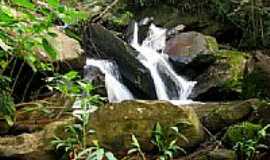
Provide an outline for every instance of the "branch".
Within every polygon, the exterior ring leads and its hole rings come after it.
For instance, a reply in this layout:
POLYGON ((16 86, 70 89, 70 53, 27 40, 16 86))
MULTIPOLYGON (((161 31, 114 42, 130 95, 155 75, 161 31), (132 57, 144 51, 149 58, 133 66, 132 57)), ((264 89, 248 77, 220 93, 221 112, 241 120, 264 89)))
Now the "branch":
POLYGON ((96 23, 102 19, 110 10, 111 9, 119 2, 119 0, 115 0, 113 1, 115 2, 111 3, 112 4, 107 7, 106 8, 103 12, 102 12, 96 17, 92 19, 92 22, 96 23))

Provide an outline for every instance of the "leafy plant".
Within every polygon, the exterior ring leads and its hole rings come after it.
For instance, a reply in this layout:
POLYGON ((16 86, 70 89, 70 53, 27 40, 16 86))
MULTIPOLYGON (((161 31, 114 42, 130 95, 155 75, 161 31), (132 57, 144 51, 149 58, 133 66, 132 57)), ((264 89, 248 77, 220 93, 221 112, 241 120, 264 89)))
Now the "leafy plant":
POLYGON ((13 101, 13 99, 10 94, 9 83, 10 83, 10 79, 8 77, 2 76, 0 74, 0 116, 4 118, 8 125, 11 126, 14 124, 15 118, 15 112, 16 110, 15 105, 13 101))
POLYGON ((135 153, 139 155, 140 156, 142 160, 145 160, 146 159, 144 154, 138 141, 135 135, 132 134, 132 138, 131 136, 132 139, 131 148, 128 152, 128 155, 131 155, 135 153))
POLYGON ((231 24, 242 31, 242 36, 240 41, 237 47, 251 48, 258 47, 267 47, 269 44, 270 26, 269 28, 270 16, 269 9, 263 6, 261 2, 254 0, 241 0, 237 1, 219 0, 210 0, 211 4, 213 4, 213 10, 218 20, 222 20, 226 23, 231 24))
POLYGON ((73 115, 77 118, 79 122, 75 124, 67 126, 66 132, 68 136, 64 139, 57 137, 51 143, 56 146, 56 149, 65 151, 64 157, 68 157, 71 159, 75 159, 82 160, 80 159, 93 160, 91 159, 100 160, 106 158, 109 160, 116 160, 112 153, 107 151, 99 146, 97 141, 93 142, 95 146, 88 146, 88 141, 87 139, 90 133, 94 132, 88 129, 90 116, 90 113, 94 111, 102 102, 100 97, 96 95, 91 95, 91 93, 94 88, 91 84, 81 79, 78 73, 79 72, 71 71, 63 75, 58 75, 52 78, 49 78, 50 85, 49 87, 56 90, 69 97, 73 97, 76 99, 75 106, 75 111, 73 111, 73 115))
POLYGON ((187 138, 183 135, 179 129, 179 127, 170 127, 170 131, 172 131, 172 133, 171 134, 167 133, 165 133, 163 129, 159 123, 157 123, 153 131, 152 140, 151 142, 157 147, 159 155, 159 159, 162 160, 173 159, 173 158, 178 151, 179 153, 179 151, 185 154, 186 154, 186 151, 177 144, 177 143, 180 138, 188 142, 187 138))
POLYGON ((267 135, 267 131, 270 127, 270 125, 267 125, 260 130, 259 130, 255 138, 251 139, 247 139, 243 138, 242 140, 237 142, 234 146, 233 148, 236 152, 239 160, 255 160, 256 158, 257 152, 260 152, 257 150, 261 147, 265 148, 269 148, 269 147, 262 144, 262 140, 264 140, 268 134, 267 135))

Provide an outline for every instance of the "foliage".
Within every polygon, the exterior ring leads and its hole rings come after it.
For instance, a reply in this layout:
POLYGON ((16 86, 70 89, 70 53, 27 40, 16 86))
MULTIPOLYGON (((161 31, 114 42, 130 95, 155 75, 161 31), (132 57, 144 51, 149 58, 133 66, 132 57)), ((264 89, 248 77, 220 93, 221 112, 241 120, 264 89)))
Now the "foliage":
POLYGON ((128 154, 129 155, 136 153, 140 156, 142 160, 145 160, 146 159, 144 154, 138 141, 135 135, 132 134, 132 138, 131 149, 129 149, 128 154))
POLYGON ((15 105, 12 98, 10 94, 9 87, 8 87, 10 82, 9 78, 4 76, 1 76, 0 74, 0 116, 4 116, 3 117, 6 121, 9 126, 12 126, 14 124, 15 118, 15 112, 16 110, 15 105))
POLYGON ((252 48, 265 47, 269 46, 270 34, 270 14, 268 8, 263 6, 263 4, 257 0, 245 0, 235 1, 229 0, 231 1, 225 0, 210 0, 213 5, 213 9, 212 10, 218 19, 230 24, 239 29, 242 30, 242 37, 237 47, 252 48))
POLYGON ((256 136, 251 139, 246 139, 244 136, 240 141, 236 142, 236 143, 233 148, 236 152, 239 160, 255 160, 255 158, 258 151, 259 153, 259 147, 268 149, 269 147, 263 144, 262 142, 266 137, 268 135, 267 131, 270 127, 270 125, 266 125, 266 126, 259 130, 256 134, 256 136))
MULTIPOLYGON (((21 0, 8 1, 6 0, 0 0, 0 68, 1 84, 7 84, 2 82, 4 74, 7 69, 12 67, 13 63, 18 59, 22 60, 23 64, 26 63, 30 66, 34 72, 48 70, 53 70, 52 65, 48 62, 41 61, 39 53, 42 49, 50 59, 54 60, 58 58, 58 54, 48 39, 56 36, 56 34, 51 31, 51 28, 57 24, 67 26, 80 21, 86 19, 86 14, 84 13, 60 4, 59 0, 43 0, 39 1, 21 0)), ((2 107, 1 105, 2 112, 11 124, 11 119, 15 119, 15 117, 10 115, 15 115, 15 110, 11 95, 11 91, 6 91, 1 93, 3 98, 1 99, 2 107), (6 103, 8 101, 11 103, 6 103)), ((13 83, 8 83, 7 86, 14 86, 18 80, 18 76, 14 79, 8 77, 4 79, 9 79, 13 83)), ((9 76, 12 74, 6 73, 9 76)))
POLYGON ((92 85, 88 83, 81 79, 78 73, 79 72, 71 71, 63 75, 58 75, 48 80, 51 84, 49 87, 58 91, 67 96, 76 98, 75 106, 78 105, 75 109, 78 109, 73 112, 74 116, 80 121, 78 123, 68 126, 66 130, 68 137, 62 139, 58 137, 55 137, 55 140, 52 141, 52 144, 56 146, 56 149, 61 149, 65 151, 64 157, 68 157, 71 159, 80 159, 93 160, 91 159, 101 160, 105 158, 105 157, 109 160, 114 160, 116 159, 111 152, 109 152, 99 146, 97 142, 93 142, 95 146, 88 147, 88 143, 87 138, 92 131, 93 130, 88 130, 90 113, 97 108, 95 107, 101 104, 101 98, 96 95, 91 95, 91 93, 94 89, 92 85))
POLYGON ((180 138, 188 142, 187 138, 181 133, 181 130, 179 130, 179 127, 171 127, 170 129, 171 133, 165 133, 163 129, 159 123, 157 123, 153 131, 152 140, 151 142, 157 147, 159 154, 159 159, 162 160, 173 159, 173 158, 178 151, 180 151, 185 154, 186 154, 185 150, 178 145, 177 143, 180 138))
POLYGON ((51 59, 56 59, 58 56, 57 52, 49 42, 48 39, 50 37, 54 37, 55 35, 50 29, 58 19, 66 26, 77 22, 86 18, 85 14, 74 9, 61 5, 58 0, 52 0, 32 2, 27 0, 22 1, 16 0, 17 1, 7 2, 2 1, 0 9, 1 16, 0 17, 0 43, 1 49, 0 54, 2 58, 1 61, 1 66, 3 70, 6 68, 9 62, 13 57, 22 59, 26 62, 32 67, 35 72, 38 69, 48 69, 49 66, 42 62, 38 59, 37 51, 43 48, 51 59))

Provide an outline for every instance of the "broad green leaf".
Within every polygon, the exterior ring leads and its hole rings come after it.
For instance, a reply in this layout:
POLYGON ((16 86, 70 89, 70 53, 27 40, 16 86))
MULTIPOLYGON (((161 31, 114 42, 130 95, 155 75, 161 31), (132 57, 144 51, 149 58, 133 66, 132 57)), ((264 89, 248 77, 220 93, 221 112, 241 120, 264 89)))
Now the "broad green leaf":
POLYGON ((70 81, 76 79, 74 78, 78 78, 78 72, 74 71, 71 71, 67 73, 64 75, 64 78, 70 81))
POLYGON ((14 0, 14 3, 22 7, 29 8, 30 9, 34 9, 35 7, 35 5, 29 0, 14 0))
POLYGON ((48 5, 53 8, 55 8, 59 7, 59 3, 60 5, 59 0, 47 0, 48 5))
POLYGON ((53 60, 57 60, 58 58, 58 53, 54 48, 48 41, 47 39, 43 38, 42 40, 42 44, 44 49, 47 53, 49 57, 53 60))

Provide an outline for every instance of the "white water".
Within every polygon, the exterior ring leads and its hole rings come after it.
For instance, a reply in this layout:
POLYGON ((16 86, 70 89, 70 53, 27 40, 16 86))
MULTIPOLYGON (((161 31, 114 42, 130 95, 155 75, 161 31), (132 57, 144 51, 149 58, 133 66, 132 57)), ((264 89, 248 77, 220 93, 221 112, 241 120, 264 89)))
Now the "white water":
POLYGON ((132 94, 127 88, 127 87, 123 85, 120 81, 120 74, 119 74, 117 66, 116 67, 113 63, 106 60, 101 60, 87 59, 86 61, 86 65, 91 66, 93 66, 99 68, 104 75, 105 73, 105 86, 107 91, 108 99, 111 102, 122 102, 120 101, 134 99, 133 95, 132 94))
MULTIPOLYGON (((176 74, 168 62, 166 54, 162 54, 166 44, 166 29, 159 28, 152 24, 149 29, 149 33, 148 37, 144 40, 142 44, 138 44, 138 26, 139 25, 135 24, 133 39, 131 44, 140 54, 136 57, 145 67, 149 69, 151 75, 154 82, 156 93, 159 100, 167 100, 175 104, 181 104, 193 102, 190 100, 188 100, 188 95, 189 96, 196 82, 186 80, 180 76, 176 74), (174 86, 172 87, 168 87, 168 80, 174 86), (164 80, 164 74, 167 77, 164 80)), ((123 85, 120 81, 120 75, 117 66, 113 63, 106 60, 101 60, 87 59, 86 65, 98 67, 105 76, 105 83, 109 101, 112 102, 120 102, 124 100, 134 99, 132 94, 127 87, 123 85)))
POLYGON ((180 76, 176 74, 168 62, 166 57, 163 53, 166 43, 166 29, 159 28, 152 24, 149 29, 149 34, 147 38, 143 42, 141 45, 138 42, 138 25, 136 22, 134 30, 133 40, 131 44, 136 50, 140 52, 137 58, 145 67, 149 69, 150 72, 155 85, 156 92, 159 100, 170 100, 175 103, 179 100, 179 103, 183 102, 188 101, 188 97, 190 94, 196 82, 186 80, 180 76), (174 84, 175 88, 174 88, 177 95, 173 97, 169 96, 171 91, 168 88, 167 90, 165 81, 160 74, 160 69, 174 84), (161 50, 161 53, 157 52, 161 50))

